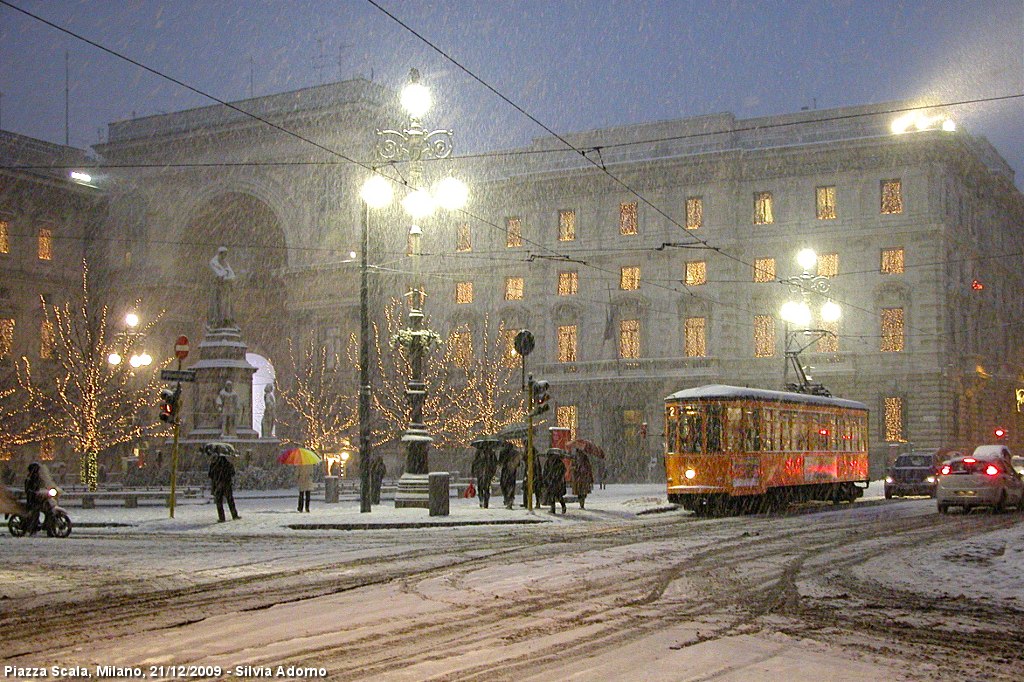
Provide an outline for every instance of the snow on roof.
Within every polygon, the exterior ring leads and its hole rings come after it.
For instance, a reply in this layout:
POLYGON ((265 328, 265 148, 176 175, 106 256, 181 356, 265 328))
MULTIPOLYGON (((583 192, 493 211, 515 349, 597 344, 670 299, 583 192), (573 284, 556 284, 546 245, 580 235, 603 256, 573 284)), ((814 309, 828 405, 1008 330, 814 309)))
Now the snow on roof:
POLYGON ((666 401, 670 400, 751 399, 785 402, 793 402, 842 407, 867 411, 867 406, 860 402, 844 399, 788 392, 717 384, 711 384, 682 390, 665 397, 666 401))
POLYGON ((1008 452, 1008 448, 1003 445, 982 445, 976 447, 973 453, 974 458, 993 459, 1002 458, 1004 450, 1008 452))

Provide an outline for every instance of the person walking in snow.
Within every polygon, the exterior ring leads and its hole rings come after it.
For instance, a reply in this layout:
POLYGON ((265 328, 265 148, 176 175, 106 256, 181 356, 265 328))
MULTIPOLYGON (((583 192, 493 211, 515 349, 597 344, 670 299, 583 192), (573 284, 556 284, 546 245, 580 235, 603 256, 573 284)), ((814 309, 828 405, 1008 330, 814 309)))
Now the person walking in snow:
POLYGON ((471 466, 471 474, 476 480, 477 494, 481 508, 489 508, 489 502, 491 485, 497 466, 496 456, 494 450, 494 443, 486 441, 478 444, 471 466))
POLYGON ((574 494, 577 498, 581 509, 585 509, 585 500, 587 496, 593 489, 594 477, 593 469, 588 455, 584 452, 580 450, 576 450, 574 459, 572 465, 572 489, 574 494))
POLYGON ((237 511, 233 497, 233 478, 235 470, 233 465, 225 454, 224 447, 232 447, 219 444, 209 444, 204 447, 208 454, 212 454, 213 458, 210 464, 208 474, 211 481, 211 490, 216 504, 218 515, 218 522, 225 522, 224 503, 226 500, 233 520, 238 520, 240 516, 237 511))
POLYGON ((566 472, 565 465, 562 458, 563 450, 552 448, 548 450, 546 461, 543 468, 543 475, 545 499, 551 506, 551 514, 556 513, 555 508, 556 502, 561 504, 562 513, 566 514, 566 504, 565 500, 566 486, 565 478, 566 472))
POLYGON ((500 468, 499 481, 503 499, 503 503, 506 509, 512 509, 513 507, 516 483, 516 473, 519 461, 519 456, 514 446, 510 442, 505 442, 502 446, 499 454, 498 461, 500 468))
POLYGON ((310 501, 313 488, 313 469, 315 465, 301 465, 296 467, 296 471, 298 490, 298 512, 309 512, 310 501))

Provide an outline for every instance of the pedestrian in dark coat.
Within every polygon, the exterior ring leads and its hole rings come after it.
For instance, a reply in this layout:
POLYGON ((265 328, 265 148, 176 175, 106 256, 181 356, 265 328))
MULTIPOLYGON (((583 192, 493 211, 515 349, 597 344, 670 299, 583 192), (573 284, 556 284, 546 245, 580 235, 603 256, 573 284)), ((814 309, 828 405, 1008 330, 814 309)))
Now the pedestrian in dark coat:
POLYGON ((375 454, 370 457, 369 471, 371 487, 371 504, 380 504, 382 484, 387 472, 386 466, 381 456, 375 454))
POLYGON ((476 452, 471 465, 471 473, 476 480, 477 492, 480 508, 489 508, 489 502, 491 485, 497 466, 497 460, 493 442, 484 442, 477 446, 476 452))
POLYGON ((237 511, 233 497, 233 478, 235 471, 234 466, 222 450, 217 449, 209 467, 208 475, 211 480, 211 489, 217 508, 219 522, 225 522, 224 503, 226 500, 233 520, 241 518, 237 511))
POLYGON ((505 508, 509 510, 513 508, 516 483, 516 473, 519 461, 519 456, 514 446, 510 442, 505 442, 501 448, 498 460, 500 468, 499 480, 505 508))
POLYGON ((579 502, 581 510, 585 508, 585 500, 587 496, 593 489, 594 477, 593 469, 588 455, 581 451, 577 450, 572 465, 572 489, 579 502))
POLYGON ((553 448, 548 450, 547 457, 543 469, 544 490, 546 499, 551 504, 551 513, 554 514, 556 502, 560 503, 563 515, 567 512, 565 499, 566 487, 565 477, 566 471, 562 457, 564 453, 559 449, 553 448))
MULTIPOLYGON (((533 450, 534 455, 533 484, 534 508, 541 506, 543 483, 542 461, 537 455, 535 450, 533 450)), ((522 473, 523 487, 523 499, 522 506, 527 508, 529 495, 527 482, 529 465, 525 453, 522 458, 523 474, 522 473)))

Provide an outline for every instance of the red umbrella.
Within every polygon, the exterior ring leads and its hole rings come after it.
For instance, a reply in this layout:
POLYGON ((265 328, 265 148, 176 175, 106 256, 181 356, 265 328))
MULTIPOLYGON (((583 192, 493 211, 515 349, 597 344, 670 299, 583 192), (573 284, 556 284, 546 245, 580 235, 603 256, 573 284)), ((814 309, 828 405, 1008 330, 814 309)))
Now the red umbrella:
POLYGON ((605 454, 602 448, 591 441, 584 439, 575 439, 567 444, 565 449, 570 452, 577 450, 593 457, 601 458, 605 458, 605 454))

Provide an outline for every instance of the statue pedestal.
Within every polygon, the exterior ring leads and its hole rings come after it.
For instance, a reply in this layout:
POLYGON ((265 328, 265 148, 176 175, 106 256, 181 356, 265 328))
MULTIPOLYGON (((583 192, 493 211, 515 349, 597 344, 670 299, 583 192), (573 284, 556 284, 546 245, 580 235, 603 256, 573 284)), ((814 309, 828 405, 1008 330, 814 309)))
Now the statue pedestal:
POLYGON ((398 482, 395 498, 395 508, 420 508, 429 509, 429 474, 417 474, 403 473, 398 482))
MULTIPOLYGON (((190 427, 184 440, 190 442, 209 442, 216 441, 231 442, 241 449, 245 447, 236 441, 251 441, 259 439, 259 434, 252 427, 252 378, 257 369, 246 361, 245 356, 247 348, 237 327, 225 327, 208 330, 198 349, 199 360, 191 366, 196 376, 190 403, 186 405, 188 412, 184 423, 190 427), (229 433, 223 433, 221 411, 217 404, 218 395, 230 379, 233 391, 238 397, 240 407, 235 429, 229 433)), ((260 439, 277 443, 276 439, 260 439)))

